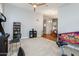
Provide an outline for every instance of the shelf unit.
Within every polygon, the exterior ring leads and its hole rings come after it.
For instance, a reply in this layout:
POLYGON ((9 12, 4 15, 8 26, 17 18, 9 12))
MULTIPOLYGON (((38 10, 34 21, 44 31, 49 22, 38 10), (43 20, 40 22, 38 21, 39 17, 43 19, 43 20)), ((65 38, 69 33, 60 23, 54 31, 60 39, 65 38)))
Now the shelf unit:
POLYGON ((21 23, 19 22, 13 22, 13 41, 15 41, 15 42, 19 41, 18 38, 21 38, 21 23))

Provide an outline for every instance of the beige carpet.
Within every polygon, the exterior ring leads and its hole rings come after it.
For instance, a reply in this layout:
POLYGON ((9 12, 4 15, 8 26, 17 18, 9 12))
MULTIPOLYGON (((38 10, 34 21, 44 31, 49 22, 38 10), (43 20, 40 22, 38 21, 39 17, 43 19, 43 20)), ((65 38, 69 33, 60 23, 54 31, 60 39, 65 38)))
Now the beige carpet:
MULTIPOLYGON (((48 40, 44 38, 34 38, 30 39, 22 39, 21 42, 21 47, 22 47, 24 51, 26 56, 60 56, 61 54, 60 48, 58 47, 54 41, 48 40)), ((77 56, 79 56, 79 51, 66 47, 65 46, 64 50, 66 54, 70 56, 71 54, 72 53, 73 53, 77 56)), ((13 53, 9 53, 9 55, 13 56, 17 56, 18 48, 16 50, 16 46, 13 51, 13 53)), ((19 46, 18 45, 18 47, 19 47, 19 46)), ((11 52, 11 51, 10 50, 10 52, 11 52)))
POLYGON ((52 56, 61 55, 59 53, 59 49, 56 44, 55 42, 48 40, 44 38, 36 38, 32 39, 25 39, 21 41, 22 48, 23 48, 27 56, 52 56))

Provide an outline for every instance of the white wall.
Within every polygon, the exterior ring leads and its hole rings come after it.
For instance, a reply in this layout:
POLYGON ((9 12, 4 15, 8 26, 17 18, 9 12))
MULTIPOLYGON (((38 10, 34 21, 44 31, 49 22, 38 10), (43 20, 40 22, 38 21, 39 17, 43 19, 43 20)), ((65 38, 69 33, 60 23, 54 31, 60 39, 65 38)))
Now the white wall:
POLYGON ((0 5, 0 12, 4 11, 3 10, 1 2, 0 5))
POLYGON ((59 9, 59 13, 58 26, 58 31, 59 33, 66 32, 79 31, 79 4, 69 4, 64 6, 60 8, 59 9))
POLYGON ((13 30, 13 23, 14 21, 21 22, 22 26, 21 24, 22 27, 21 28, 22 32, 21 30, 22 35, 22 38, 26 38, 27 37, 28 39, 29 35, 29 30, 32 30, 30 29, 35 28, 37 30, 38 36, 41 36, 43 29, 43 18, 41 14, 36 14, 36 18, 33 11, 30 11, 27 9, 28 10, 20 8, 10 4, 4 4, 4 13, 7 18, 7 23, 6 21, 5 25, 4 29, 5 27, 5 32, 10 33, 10 39, 12 39, 13 32, 12 34, 13 30), (38 18, 38 22, 37 20, 38 18))
MULTIPOLYGON (((4 4, 0 3, 0 12, 3 13, 3 5, 4 4)), ((1 26, 4 26, 4 22, 0 23, 3 25, 1 26)))

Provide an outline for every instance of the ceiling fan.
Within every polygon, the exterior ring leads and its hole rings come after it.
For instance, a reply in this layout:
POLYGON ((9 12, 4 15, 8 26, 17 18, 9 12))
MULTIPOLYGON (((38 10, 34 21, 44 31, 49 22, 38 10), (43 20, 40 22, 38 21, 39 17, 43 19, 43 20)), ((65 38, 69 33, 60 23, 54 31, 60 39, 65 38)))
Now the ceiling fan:
POLYGON ((48 6, 47 3, 30 3, 28 4, 32 5, 33 9, 34 7, 34 13, 36 10, 36 8, 41 7, 48 6))

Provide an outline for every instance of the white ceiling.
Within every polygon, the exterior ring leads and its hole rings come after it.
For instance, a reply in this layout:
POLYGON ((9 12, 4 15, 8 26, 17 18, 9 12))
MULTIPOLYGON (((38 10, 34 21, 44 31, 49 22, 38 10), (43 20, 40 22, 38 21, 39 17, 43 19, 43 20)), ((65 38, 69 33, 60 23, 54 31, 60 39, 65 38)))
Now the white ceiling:
MULTIPOLYGON (((47 3, 48 6, 43 6, 36 9, 36 12, 48 15, 52 15, 57 16, 58 14, 58 9, 59 7, 63 7, 63 6, 68 4, 60 3, 47 3)), ((12 5, 25 9, 29 9, 27 10, 33 11, 33 8, 30 4, 26 3, 11 3, 12 5)))

